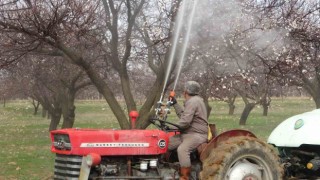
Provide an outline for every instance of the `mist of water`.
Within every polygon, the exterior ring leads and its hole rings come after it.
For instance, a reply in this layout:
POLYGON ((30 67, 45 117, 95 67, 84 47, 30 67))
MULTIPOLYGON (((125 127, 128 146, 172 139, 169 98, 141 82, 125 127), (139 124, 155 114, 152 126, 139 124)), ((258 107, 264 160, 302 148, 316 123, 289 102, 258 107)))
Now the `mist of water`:
MULTIPOLYGON (((242 58, 243 52, 244 54, 248 44, 253 44, 255 49, 259 50, 271 45, 281 48, 283 45, 280 37, 283 37, 285 33, 278 30, 262 30, 256 29, 248 32, 257 21, 255 11, 246 8, 246 4, 235 0, 226 1, 222 0, 209 1, 207 0, 192 0, 188 1, 183 1, 178 11, 176 23, 174 29, 171 48, 168 61, 168 65, 166 70, 163 89, 161 96, 161 101, 171 73, 174 71, 176 76, 173 86, 173 90, 175 90, 177 86, 183 65, 185 64, 187 54, 186 53, 187 49, 190 45, 189 41, 193 43, 192 48, 194 47, 201 51, 203 56, 209 61, 216 62, 217 69, 221 71, 221 73, 228 72, 232 73, 238 70, 238 69, 246 66, 248 58, 242 58), (225 55, 229 51, 230 47, 228 47, 235 43, 237 44, 232 47, 239 51, 239 58, 235 59, 225 55), (177 59, 177 66, 175 71, 172 69, 175 62, 177 59), (246 36, 241 37, 241 32, 246 32, 246 36)), ((191 70, 200 71, 205 68, 203 63, 194 61, 194 63, 191 70)), ((267 20, 263 24, 270 24, 267 20)))
POLYGON ((186 33, 184 37, 184 40, 181 53, 179 57, 178 63, 178 67, 176 75, 176 78, 174 83, 173 90, 175 90, 178 80, 180 76, 181 71, 183 63, 185 59, 185 56, 188 43, 189 45, 190 34, 192 27, 194 16, 197 3, 198 5, 198 0, 194 0, 191 13, 190 16, 190 18, 186 28, 187 29, 186 33))

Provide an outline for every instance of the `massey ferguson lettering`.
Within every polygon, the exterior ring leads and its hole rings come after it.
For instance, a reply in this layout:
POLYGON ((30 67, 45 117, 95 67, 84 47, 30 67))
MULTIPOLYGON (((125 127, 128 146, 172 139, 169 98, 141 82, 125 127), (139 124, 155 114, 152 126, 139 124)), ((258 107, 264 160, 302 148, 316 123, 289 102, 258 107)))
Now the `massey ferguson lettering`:
POLYGON ((105 148, 106 147, 117 148, 121 148, 123 147, 128 148, 133 147, 131 148, 140 147, 138 148, 145 147, 149 147, 149 143, 81 143, 80 147, 87 148, 94 148, 101 147, 105 148))

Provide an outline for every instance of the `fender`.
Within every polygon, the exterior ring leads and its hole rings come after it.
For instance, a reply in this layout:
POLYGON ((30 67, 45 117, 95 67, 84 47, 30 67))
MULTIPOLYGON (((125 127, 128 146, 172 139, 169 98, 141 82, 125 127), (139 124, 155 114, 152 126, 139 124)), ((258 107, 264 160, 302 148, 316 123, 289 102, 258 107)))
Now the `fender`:
POLYGON ((256 138, 256 136, 252 133, 250 131, 238 129, 234 129, 236 130, 232 130, 224 132, 220 134, 208 142, 204 149, 203 150, 200 155, 200 159, 202 163, 209 155, 211 151, 215 149, 218 145, 218 144, 226 142, 229 138, 240 136, 252 137, 256 138))

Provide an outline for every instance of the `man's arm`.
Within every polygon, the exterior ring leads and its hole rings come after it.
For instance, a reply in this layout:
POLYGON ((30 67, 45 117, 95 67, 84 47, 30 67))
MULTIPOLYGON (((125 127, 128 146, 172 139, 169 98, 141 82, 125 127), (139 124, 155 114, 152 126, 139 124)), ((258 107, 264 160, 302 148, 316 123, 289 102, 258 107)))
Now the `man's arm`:
POLYGON ((178 117, 180 118, 182 113, 183 113, 184 109, 177 103, 173 105, 173 106, 178 117))
POLYGON ((195 104, 189 101, 188 100, 185 104, 184 110, 182 111, 180 115, 180 119, 178 123, 178 124, 181 129, 185 129, 189 127, 194 117, 195 112, 196 108, 195 104))

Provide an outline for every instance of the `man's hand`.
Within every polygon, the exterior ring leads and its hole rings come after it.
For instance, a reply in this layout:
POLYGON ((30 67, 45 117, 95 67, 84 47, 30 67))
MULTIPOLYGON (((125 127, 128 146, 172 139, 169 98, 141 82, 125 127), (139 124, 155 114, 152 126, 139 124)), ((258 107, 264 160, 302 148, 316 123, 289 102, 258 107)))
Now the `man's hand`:
POLYGON ((176 104, 177 102, 175 98, 175 92, 174 91, 170 91, 169 97, 168 101, 169 99, 170 105, 171 106, 172 106, 176 104))
POLYGON ((170 106, 172 106, 176 104, 177 102, 178 101, 174 98, 176 97, 169 97, 170 106))

